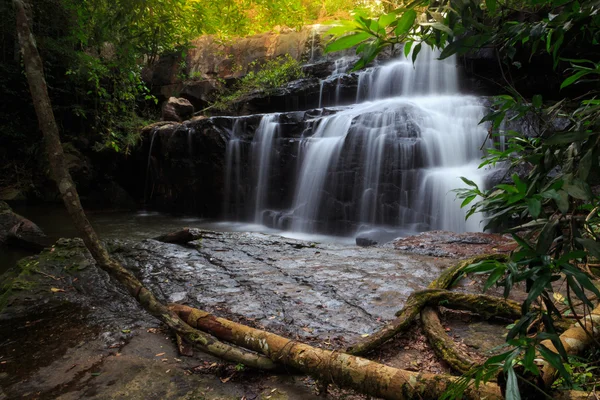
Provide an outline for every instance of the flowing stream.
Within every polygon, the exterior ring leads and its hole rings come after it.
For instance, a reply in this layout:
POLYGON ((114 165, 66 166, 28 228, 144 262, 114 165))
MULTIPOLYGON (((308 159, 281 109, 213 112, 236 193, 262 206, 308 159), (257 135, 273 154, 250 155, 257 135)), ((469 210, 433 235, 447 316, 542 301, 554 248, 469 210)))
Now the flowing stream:
MULTIPOLYGON (((282 190, 273 182, 276 165, 273 160, 274 154, 280 152, 285 140, 277 134, 283 126, 279 114, 265 114, 254 134, 250 151, 253 193, 252 210, 245 219, 277 228, 306 233, 324 232, 348 234, 375 227, 391 227, 410 232, 438 229, 460 232, 482 230, 480 217, 474 216, 467 221, 453 190, 464 185, 459 177, 464 176, 479 184, 484 182, 486 171, 477 169, 483 149, 490 146, 486 127, 478 124, 486 111, 480 98, 461 94, 459 90, 458 74, 454 59, 437 60, 438 53, 427 48, 420 53, 415 64, 405 58, 359 72, 355 105, 329 108, 329 112, 308 119, 301 137, 294 142, 295 150, 287 163, 294 163, 294 177, 286 180, 291 199, 287 204, 272 197, 281 195, 282 190)), ((235 150, 238 135, 233 134, 229 142, 226 181, 240 179, 240 171, 235 168, 231 157, 239 157, 239 150, 235 150)), ((337 81, 332 97, 338 102, 340 79, 347 69, 347 61, 342 59, 335 63, 335 68, 328 81, 337 81)), ((318 104, 323 104, 323 83, 318 104)), ((229 198, 236 191, 228 190, 229 198)), ((228 214, 236 220, 241 216, 228 214)))

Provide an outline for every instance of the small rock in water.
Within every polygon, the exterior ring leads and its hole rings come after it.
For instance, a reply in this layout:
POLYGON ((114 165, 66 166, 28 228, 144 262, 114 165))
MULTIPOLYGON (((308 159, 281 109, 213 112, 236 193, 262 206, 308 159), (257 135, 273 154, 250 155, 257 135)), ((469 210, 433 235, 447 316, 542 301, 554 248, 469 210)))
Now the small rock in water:
POLYGON ((361 237, 357 237, 356 240, 356 245, 359 246, 364 247, 373 246, 378 244, 378 242, 368 238, 361 237))

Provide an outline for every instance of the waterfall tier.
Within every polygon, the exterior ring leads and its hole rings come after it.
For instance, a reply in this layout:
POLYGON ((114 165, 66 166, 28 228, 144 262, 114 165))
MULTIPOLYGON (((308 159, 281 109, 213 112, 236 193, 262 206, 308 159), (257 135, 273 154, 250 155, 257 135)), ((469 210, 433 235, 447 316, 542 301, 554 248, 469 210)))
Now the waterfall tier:
POLYGON ((356 73, 348 73, 351 59, 340 59, 335 63, 332 74, 321 82, 320 105, 327 105, 313 110, 250 115, 239 117, 218 117, 189 121, 175 128, 157 127, 151 136, 147 168, 153 176, 144 188, 156 204, 170 204, 180 212, 196 212, 213 217, 219 207, 225 219, 250 222, 298 232, 346 235, 375 227, 389 227, 406 232, 440 229, 460 232, 481 230, 482 226, 475 215, 467 221, 453 190, 464 185, 459 177, 463 176, 485 187, 486 172, 477 168, 484 148, 491 146, 486 126, 478 124, 487 110, 482 98, 459 94, 457 70, 453 59, 438 61, 436 52, 424 48, 414 66, 410 60, 402 59, 356 73), (345 104, 353 97, 356 104, 329 106, 338 101, 341 85, 345 104), (355 94, 348 93, 348 80, 353 80, 355 94))

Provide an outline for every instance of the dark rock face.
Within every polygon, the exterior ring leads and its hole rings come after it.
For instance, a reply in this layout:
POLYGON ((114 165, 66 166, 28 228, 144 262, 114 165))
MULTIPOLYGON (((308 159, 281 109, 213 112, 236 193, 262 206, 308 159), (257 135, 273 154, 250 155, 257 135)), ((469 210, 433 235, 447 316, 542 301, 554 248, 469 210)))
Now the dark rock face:
POLYGON ((131 159, 124 172, 123 183, 128 191, 139 201, 157 208, 177 213, 189 213, 209 217, 220 215, 223 197, 226 144, 233 122, 230 118, 216 118, 206 119, 196 118, 182 124, 165 122, 154 124, 146 128, 143 133, 144 141, 140 150, 131 159))
MULTIPOLYGON (((160 123, 147 127, 144 132, 144 145, 132 160, 132 166, 126 169, 134 176, 126 188, 151 207, 170 212, 195 214, 207 217, 223 217, 240 221, 255 220, 256 172, 258 168, 252 155, 253 141, 263 115, 251 115, 243 117, 216 117, 201 119, 197 118, 183 123, 160 123)), ((303 141, 312 135, 318 127, 321 117, 337 113, 345 107, 335 107, 277 114, 278 131, 270 151, 269 190, 261 223, 286 230, 294 220, 294 214, 289 211, 292 207, 297 184, 296 179, 300 167, 298 157, 303 141)), ((321 194, 321 208, 316 218, 319 231, 334 234, 346 234, 359 226, 360 202, 365 180, 363 130, 368 129, 382 119, 379 112, 361 115, 353 121, 337 162, 330 165, 326 177, 328 190, 321 194)), ((418 125, 412 121, 419 117, 418 111, 407 105, 394 112, 395 135, 386 135, 385 152, 386 162, 381 174, 377 198, 381 205, 375 220, 393 224, 415 193, 418 170, 425 162, 418 125), (405 191, 403 196, 397 196, 400 191, 405 191)), ((399 235, 386 238, 391 240, 399 235)))
POLYGON ((187 99, 181 98, 170 97, 164 105, 162 109, 162 121, 170 121, 181 122, 188 119, 192 117, 194 112, 194 108, 192 104, 187 99))

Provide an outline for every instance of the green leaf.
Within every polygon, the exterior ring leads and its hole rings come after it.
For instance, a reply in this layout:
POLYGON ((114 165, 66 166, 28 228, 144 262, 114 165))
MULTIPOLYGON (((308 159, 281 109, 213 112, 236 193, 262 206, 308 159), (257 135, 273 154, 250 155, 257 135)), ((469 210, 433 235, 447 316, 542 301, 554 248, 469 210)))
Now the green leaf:
POLYGON ((415 10, 409 9, 399 19, 394 32, 395 32, 396 36, 400 36, 409 32, 409 31, 413 25, 417 15, 415 10))
POLYGON ((534 219, 538 218, 541 212, 541 201, 537 199, 533 198, 530 198, 526 200, 528 208, 528 210, 530 214, 534 219))
POLYGON ((581 141, 586 139, 594 133, 588 132, 575 131, 573 132, 559 132, 553 135, 544 141, 544 144, 549 145, 556 145, 569 144, 576 141, 581 141))
POLYGON ((558 370, 561 376, 568 382, 571 380, 570 376, 564 366, 561 358, 558 354, 553 352, 543 345, 538 345, 538 350, 541 356, 553 367, 558 370))
POLYGON ((537 240, 536 251, 537 253, 542 255, 547 254, 552 244, 555 239, 555 233, 558 223, 558 219, 554 219, 547 222, 541 231, 537 240))
POLYGON ((563 81, 560 87, 560 89, 562 89, 574 83, 582 77, 590 73, 590 71, 584 70, 580 70, 563 81))
MULTIPOLYGON (((419 53, 421 49, 422 45, 422 43, 419 43, 414 47, 412 55, 412 60, 413 64, 414 64, 419 53)), ((464 179, 463 180, 464 182, 464 179)))
POLYGON ((396 13, 394 12, 390 12, 392 13, 385 14, 379 17, 379 26, 380 28, 384 28, 388 26, 393 22, 396 20, 396 13))
POLYGON ((477 196, 478 195, 471 195, 467 197, 466 197, 462 203, 461 204, 461 208, 465 207, 467 205, 473 201, 477 196))
POLYGON ((593 304, 588 298, 585 294, 582 288, 575 280, 576 279, 569 275, 567 275, 567 283, 571 289, 572 289, 576 296, 592 309, 595 308, 593 304))
POLYGON ((589 149, 581 159, 579 165, 577 173, 578 173, 578 177, 584 182, 587 178, 592 167, 593 161, 593 149, 589 149))
POLYGON ((356 33, 342 37, 332 42, 327 45, 325 51, 328 52, 332 52, 347 49, 352 47, 374 36, 366 32, 360 32, 356 33))
POLYGON ((546 286, 550 281, 552 277, 551 273, 540 276, 534 280, 532 285, 529 291, 528 296, 522 306, 524 311, 529 309, 534 300, 545 290, 546 286))
POLYGON ((580 243, 582 245, 589 251, 592 256, 598 259, 600 259, 600 243, 596 242, 595 240, 584 238, 576 238, 576 241, 580 243))
POLYGON ((509 366, 507 372, 506 390, 505 397, 506 400, 520 400, 521 398, 516 375, 514 370, 512 366, 509 366))
POLYGON ((523 365, 526 370, 532 372, 535 376, 539 375, 539 370, 535 362, 536 350, 534 346, 531 346, 527 347, 523 361, 523 365))
POLYGON ((440 22, 429 22, 425 23, 422 23, 419 25, 424 26, 429 26, 437 30, 442 31, 446 33, 450 36, 452 37, 454 36, 454 32, 446 25, 440 22))
POLYGON ((403 52, 405 57, 408 58, 408 56, 410 52, 413 42, 414 41, 408 41, 404 43, 403 52))
POLYGON ((565 190, 560 190, 556 193, 558 194, 558 198, 554 199, 559 209, 563 214, 567 214, 569 209, 569 203, 568 194, 565 190))
POLYGON ((489 276, 483 288, 483 292, 485 292, 495 284, 500 278, 504 276, 505 272, 505 268, 496 268, 489 276))
POLYGON ((470 180, 464 177, 460 177, 461 180, 466 184, 473 187, 478 188, 477 184, 470 180))
POLYGON ((540 95, 534 95, 532 100, 533 106, 537 108, 541 108, 543 103, 542 100, 542 96, 540 95))
POLYGON ((497 4, 496 1, 497 0, 487 0, 485 1, 486 7, 490 13, 495 13, 497 4))
POLYGON ((563 189, 571 196, 575 198, 583 200, 587 200, 592 199, 593 195, 590 188, 588 184, 582 181, 576 179, 570 182, 564 182, 563 189))

